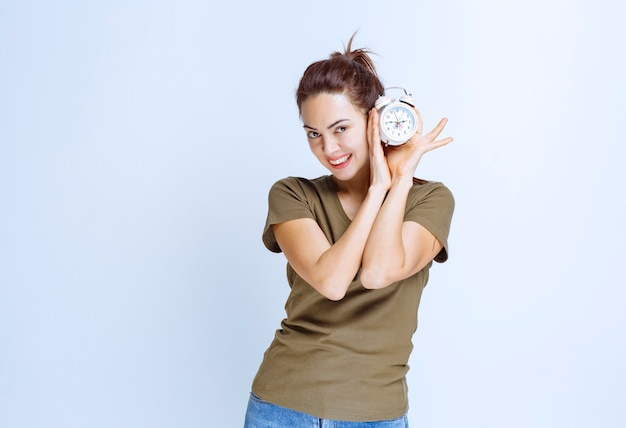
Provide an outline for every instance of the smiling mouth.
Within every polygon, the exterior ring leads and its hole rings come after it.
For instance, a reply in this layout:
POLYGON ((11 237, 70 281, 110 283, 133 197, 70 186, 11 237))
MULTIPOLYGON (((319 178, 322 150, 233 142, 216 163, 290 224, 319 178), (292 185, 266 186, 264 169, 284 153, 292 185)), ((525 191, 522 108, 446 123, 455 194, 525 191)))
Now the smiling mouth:
POLYGON ((332 160, 329 160, 329 163, 334 166, 338 166, 345 163, 350 159, 351 155, 349 154, 345 155, 340 158, 332 160))

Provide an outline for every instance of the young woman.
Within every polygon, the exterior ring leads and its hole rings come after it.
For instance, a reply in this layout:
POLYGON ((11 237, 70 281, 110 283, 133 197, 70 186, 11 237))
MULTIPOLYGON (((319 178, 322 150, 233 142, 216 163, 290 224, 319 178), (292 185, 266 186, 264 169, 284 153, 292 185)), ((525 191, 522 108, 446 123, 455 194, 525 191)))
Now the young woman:
POLYGON ((279 427, 363 426, 406 427, 408 404, 406 378, 413 334, 417 327, 417 310, 432 261, 447 261, 447 239, 454 206, 453 195, 443 184, 415 179, 414 174, 423 154, 451 142, 452 138, 437 139, 447 121, 443 118, 432 131, 422 135, 422 129, 403 145, 384 147, 379 134, 379 115, 373 105, 384 89, 367 50, 351 48, 354 35, 343 53, 335 52, 327 59, 313 63, 306 70, 297 89, 297 103, 310 150, 331 174, 312 179, 289 177, 274 183, 269 194, 269 210, 263 236, 264 245, 273 252, 283 252, 287 259, 287 278, 291 291, 286 303, 286 316, 266 353, 253 383, 245 421, 246 428, 279 427))

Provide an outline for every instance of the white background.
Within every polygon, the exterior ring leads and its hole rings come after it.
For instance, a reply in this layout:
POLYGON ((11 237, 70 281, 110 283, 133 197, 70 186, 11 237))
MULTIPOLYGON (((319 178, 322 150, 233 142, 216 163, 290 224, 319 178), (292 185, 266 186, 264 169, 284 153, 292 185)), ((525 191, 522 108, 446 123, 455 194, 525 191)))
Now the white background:
POLYGON ((294 91, 305 66, 341 48, 357 29, 356 47, 371 47, 385 86, 405 85, 418 101, 427 128, 446 115, 454 143, 424 157, 418 176, 447 183, 457 198, 448 263, 434 266, 422 303, 409 376, 412 427, 626 427, 626 325, 623 262, 625 182, 623 132, 626 101, 622 2, 605 0, 498 0, 254 2, 156 1, 3 1, 0 11, 0 427, 241 427, 250 385, 263 353, 281 319, 287 290, 283 256, 266 252, 260 241, 269 185, 286 175, 317 176, 326 173, 309 152, 295 106, 294 91))

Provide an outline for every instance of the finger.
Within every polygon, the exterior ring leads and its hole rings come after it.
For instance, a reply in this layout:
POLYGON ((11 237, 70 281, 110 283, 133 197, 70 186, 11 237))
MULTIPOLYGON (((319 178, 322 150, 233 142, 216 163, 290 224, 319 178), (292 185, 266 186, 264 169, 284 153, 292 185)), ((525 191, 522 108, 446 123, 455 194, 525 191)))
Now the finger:
POLYGON ((370 122, 373 137, 374 137, 378 134, 379 130, 379 116, 378 112, 376 108, 372 108, 370 122))
POLYGON ((438 147, 446 145, 450 143, 455 140, 451 137, 447 137, 445 138, 434 142, 432 143, 438 147))
POLYGON ((380 131, 379 124, 379 112, 374 108, 370 111, 370 115, 368 121, 368 136, 370 148, 371 147, 377 152, 381 145, 380 131))
POLYGON ((439 122, 430 132, 425 135, 425 137, 432 139, 436 138, 443 130, 447 124, 448 120, 447 118, 442 118, 439 122))
POLYGON ((374 141, 375 134, 375 130, 376 114, 377 113, 375 108, 372 108, 369 112, 368 116, 367 125, 367 133, 368 143, 371 147, 374 141))
POLYGON ((423 146, 422 145, 423 153, 425 153, 435 149, 446 145, 452 142, 454 138, 450 137, 446 137, 446 138, 428 143, 423 146))

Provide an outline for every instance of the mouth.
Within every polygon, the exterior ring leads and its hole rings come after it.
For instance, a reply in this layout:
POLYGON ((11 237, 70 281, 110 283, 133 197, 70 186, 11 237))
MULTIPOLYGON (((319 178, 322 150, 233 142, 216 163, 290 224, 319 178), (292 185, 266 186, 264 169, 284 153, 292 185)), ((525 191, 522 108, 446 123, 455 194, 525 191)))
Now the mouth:
POLYGON ((333 167, 338 168, 342 168, 346 166, 349 162, 352 156, 351 154, 347 154, 339 158, 330 160, 330 158, 328 161, 333 167))

